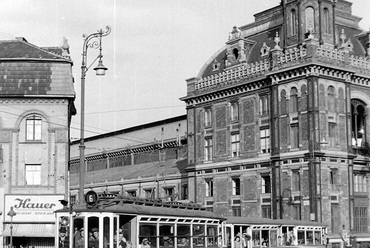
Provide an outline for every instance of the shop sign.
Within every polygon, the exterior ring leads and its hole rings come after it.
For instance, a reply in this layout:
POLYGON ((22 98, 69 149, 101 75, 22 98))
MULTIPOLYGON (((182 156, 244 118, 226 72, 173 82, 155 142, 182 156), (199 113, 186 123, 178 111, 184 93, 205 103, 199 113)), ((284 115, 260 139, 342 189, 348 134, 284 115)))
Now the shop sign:
POLYGON ((5 195, 5 201, 4 212, 5 222, 10 222, 11 220, 10 216, 6 214, 10 211, 11 206, 16 214, 13 218, 13 222, 21 223, 28 222, 46 223, 55 222, 55 218, 54 211, 63 208, 63 206, 60 202, 60 200, 64 199, 64 195, 5 195))

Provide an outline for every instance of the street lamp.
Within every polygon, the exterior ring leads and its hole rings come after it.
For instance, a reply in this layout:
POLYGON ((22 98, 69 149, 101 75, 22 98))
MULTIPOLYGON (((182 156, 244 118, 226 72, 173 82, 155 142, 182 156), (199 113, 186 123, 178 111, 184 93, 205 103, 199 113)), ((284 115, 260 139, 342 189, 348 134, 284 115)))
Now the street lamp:
POLYGON ((13 207, 10 207, 10 211, 7 213, 8 217, 9 215, 11 219, 10 232, 10 248, 14 247, 13 246, 13 217, 16 216, 16 212, 13 209, 13 207))
POLYGON ((101 29, 96 32, 89 35, 83 35, 84 40, 82 57, 81 74, 81 110, 80 133, 80 143, 79 147, 80 151, 80 163, 79 186, 79 202, 81 206, 83 204, 84 194, 84 181, 85 159, 84 131, 84 119, 85 97, 85 81, 86 73, 94 62, 99 59, 98 66, 94 70, 96 71, 96 75, 100 76, 104 76, 107 69, 102 62, 102 37, 107 36, 111 31, 111 27, 107 25, 104 31, 101 29), (90 48, 99 49, 99 54, 91 64, 91 65, 87 67, 87 49, 90 48))

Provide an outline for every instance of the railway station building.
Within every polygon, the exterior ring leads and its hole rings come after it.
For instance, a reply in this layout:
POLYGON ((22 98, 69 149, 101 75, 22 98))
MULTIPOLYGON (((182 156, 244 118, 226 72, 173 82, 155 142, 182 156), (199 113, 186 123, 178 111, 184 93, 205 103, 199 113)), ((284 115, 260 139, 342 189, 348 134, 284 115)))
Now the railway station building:
MULTIPOLYGON (((187 94, 180 99, 186 103, 186 115, 172 118, 85 139, 86 153, 85 191, 92 189, 101 193, 116 193, 161 201, 179 201, 199 204, 221 215, 309 221, 326 224, 329 246, 334 247, 349 244, 354 240, 363 247, 370 245, 369 178, 370 169, 369 158, 370 123, 368 119, 370 102, 370 51, 369 42, 370 32, 362 30, 359 26, 360 18, 352 14, 352 3, 344 0, 282 0, 280 4, 254 15, 254 23, 232 28, 224 47, 217 50, 194 77, 187 80, 187 94)), ((77 195, 78 185, 78 143, 74 142, 71 148, 71 196, 73 201, 77 195)))
POLYGON ((67 199, 68 195, 69 131, 71 116, 75 114, 74 102, 75 94, 72 73, 72 62, 69 56, 69 46, 66 40, 61 47, 39 47, 32 44, 22 37, 17 39, 0 41, 0 169, 0 247, 8 247, 12 236, 13 247, 54 247, 55 225, 54 211, 63 207, 59 200, 67 199))

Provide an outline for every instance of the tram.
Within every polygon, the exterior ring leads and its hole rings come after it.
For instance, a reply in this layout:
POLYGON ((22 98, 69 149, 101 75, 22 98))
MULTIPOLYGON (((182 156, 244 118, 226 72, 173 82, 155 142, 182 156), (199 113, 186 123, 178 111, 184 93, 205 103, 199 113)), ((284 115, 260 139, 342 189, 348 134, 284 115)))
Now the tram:
POLYGON ((60 245, 57 247, 80 248, 135 248, 182 247, 186 248, 195 247, 217 247, 221 246, 221 232, 225 219, 216 214, 205 209, 196 204, 163 203, 126 197, 105 197, 100 197, 98 202, 91 206, 75 206, 71 208, 65 207, 64 209, 56 211, 56 221, 57 231, 55 243, 60 245))
POLYGON ((56 211, 56 236, 55 241, 56 247, 67 248, 194 248, 208 247, 212 248, 221 247, 229 248, 276 247, 294 247, 324 246, 326 229, 321 223, 289 220, 278 220, 241 217, 224 217, 203 208, 197 204, 188 204, 173 202, 164 203, 160 202, 113 195, 104 195, 98 196, 92 191, 86 194, 86 199, 91 198, 97 200, 87 201, 87 206, 66 206, 62 209, 56 211))

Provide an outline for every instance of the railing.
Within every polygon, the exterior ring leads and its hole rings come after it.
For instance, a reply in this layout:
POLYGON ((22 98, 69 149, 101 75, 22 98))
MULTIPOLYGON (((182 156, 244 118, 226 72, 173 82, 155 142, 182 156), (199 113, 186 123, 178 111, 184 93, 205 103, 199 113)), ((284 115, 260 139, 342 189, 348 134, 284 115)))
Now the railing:
POLYGON ((202 90, 206 89, 213 88, 222 83, 224 84, 238 79, 245 78, 260 74, 264 74, 266 72, 270 70, 270 64, 268 60, 262 60, 254 63, 248 64, 243 64, 239 66, 223 72, 218 74, 213 75, 203 78, 195 83, 195 90, 202 90))
POLYGON ((349 64, 355 67, 356 67, 364 69, 370 70, 370 62, 368 58, 363 57, 359 57, 351 55, 349 58, 349 64))
POLYGON ((342 62, 344 62, 344 52, 337 49, 333 49, 328 47, 323 46, 319 46, 316 50, 316 55, 319 57, 328 58, 326 59, 334 60, 342 62))
POLYGON ((305 48, 301 47, 299 48, 295 48, 289 49, 280 55, 277 56, 277 64, 281 65, 285 63, 288 63, 293 61, 297 61, 304 58, 307 54, 307 52, 305 48))
MULTIPOLYGON (((237 82, 241 79, 247 78, 258 75, 262 75, 271 70, 271 69, 280 68, 286 64, 294 62, 298 63, 306 58, 308 54, 308 48, 301 46, 299 48, 295 47, 295 48, 288 49, 284 52, 277 53, 277 56, 271 60, 264 59, 251 64, 242 64, 220 73, 212 75, 202 78, 195 83, 195 91, 200 91, 212 89, 221 86, 231 84, 237 82)), ((368 70, 370 71, 370 62, 369 58, 363 57, 348 56, 348 54, 345 50, 335 49, 331 47, 323 45, 319 45, 313 51, 313 58, 323 59, 327 62, 332 63, 340 63, 347 64, 362 72, 368 70)), ((307 47, 313 45, 307 44, 307 47)))

